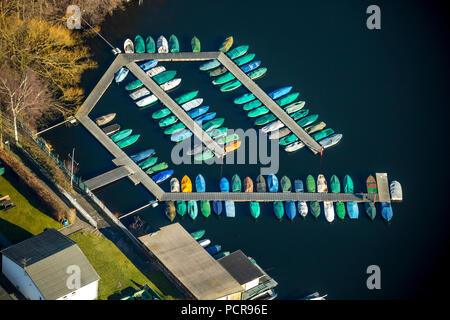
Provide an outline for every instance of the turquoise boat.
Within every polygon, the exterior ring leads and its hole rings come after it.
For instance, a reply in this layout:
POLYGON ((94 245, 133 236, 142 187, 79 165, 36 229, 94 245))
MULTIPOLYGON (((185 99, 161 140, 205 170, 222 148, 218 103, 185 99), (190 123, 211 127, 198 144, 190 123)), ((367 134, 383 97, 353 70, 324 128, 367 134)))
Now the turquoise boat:
POLYGON ((295 93, 291 93, 276 100, 275 101, 278 105, 282 107, 293 102, 295 100, 296 100, 299 95, 299 93, 297 92, 295 93))
POLYGON ((302 109, 304 110, 300 110, 296 112, 291 115, 291 118, 296 121, 308 115, 309 111, 309 109, 302 109))
POLYGON ((228 135, 217 140, 217 143, 220 144, 225 144, 229 142, 234 141, 239 139, 239 136, 237 134, 233 133, 233 134, 228 135))
POLYGON ((205 230, 200 230, 190 233, 192 237, 196 240, 198 240, 202 238, 206 232, 205 230))
POLYGON ((231 59, 235 59, 243 55, 248 52, 249 46, 247 45, 241 45, 231 50, 226 53, 229 58, 231 59))
POLYGON ((169 51, 173 53, 178 52, 179 52, 179 42, 177 37, 173 34, 172 34, 169 39, 169 51))
POLYGON ((244 104, 243 109, 245 111, 249 111, 261 106, 262 104, 263 103, 259 100, 255 100, 248 102, 244 104))
POLYGON ((255 120, 255 125, 263 125, 273 121, 276 119, 275 115, 274 115, 271 113, 264 115, 260 117, 255 120))
POLYGON ((333 134, 334 132, 334 130, 330 128, 327 128, 311 135, 312 138, 317 141, 318 140, 323 139, 333 134))
POLYGON ((253 93, 246 93, 242 95, 236 98, 235 98, 233 102, 236 104, 244 104, 251 101, 255 99, 255 97, 253 93))
POLYGON ((223 118, 215 118, 203 124, 202 123, 202 128, 204 131, 208 131, 219 127, 223 124, 225 119, 223 118))
POLYGON ((135 80, 129 83, 125 86, 125 88, 127 91, 131 91, 136 89, 142 86, 144 84, 138 79, 135 80))
POLYGON ((121 140, 116 143, 120 148, 124 148, 133 144, 139 139, 140 135, 141 134, 137 134, 121 140))
POLYGON ((167 128, 164 132, 164 134, 170 135, 178 132, 184 129, 185 129, 185 125, 183 123, 179 122, 179 123, 174 124, 167 128))
POLYGON ((310 204, 311 214, 317 219, 320 214, 321 210, 320 208, 320 204, 316 201, 312 201, 310 204))
POLYGON ((160 85, 171 80, 175 77, 177 72, 174 70, 169 70, 160 73, 156 75, 152 78, 156 83, 160 85))
POLYGON ((250 202, 249 206, 250 208, 250 212, 253 218, 257 219, 260 215, 260 207, 259 202, 250 202))
POLYGON ((298 140, 298 137, 294 134, 292 133, 284 137, 279 140, 279 144, 282 146, 287 145, 294 142, 298 140))
MULTIPOLYGON (((187 210, 187 206, 185 201, 177 201, 176 204, 176 210, 178 214, 182 217, 186 214, 187 210)), ((198 238, 200 239, 203 235, 202 235, 198 238)))
POLYGON ((147 53, 155 53, 156 49, 156 45, 154 40, 151 36, 147 36, 146 41, 146 49, 147 53))
POLYGON ((356 202, 348 202, 346 203, 347 207, 347 211, 350 218, 351 219, 358 219, 359 214, 359 210, 358 206, 356 202))
POLYGON ((188 201, 188 215, 192 218, 190 219, 195 220, 198 214, 198 208, 197 203, 198 202, 192 200, 188 201))
POLYGON ((156 164, 158 157, 150 157, 139 163, 138 164, 139 167, 144 170, 156 164))
POLYGON ((165 127, 170 125, 178 121, 178 118, 174 115, 167 117, 159 121, 159 123, 158 123, 160 127, 165 127))
POLYGON ((304 127, 312 123, 317 120, 318 116, 318 114, 314 114, 303 118, 298 121, 297 120, 297 124, 301 126, 302 127, 304 127))
POLYGON ((220 85, 235 79, 235 77, 232 73, 228 72, 227 73, 223 75, 218 77, 214 80, 213 79, 212 84, 216 85, 220 85))
POLYGON ((134 45, 136 54, 137 53, 145 53, 145 49, 146 49, 144 41, 142 37, 143 36, 137 35, 134 40, 134 45))
POLYGON ((201 65, 200 64, 199 70, 202 71, 207 71, 217 67, 221 65, 221 63, 217 60, 211 60, 206 62, 201 65))
POLYGON ((250 111, 247 115, 249 117, 257 117, 268 113, 269 111, 269 110, 267 107, 263 106, 260 107, 259 107, 250 111))
POLYGON ((247 54, 242 56, 234 60, 235 64, 239 66, 240 66, 249 62, 254 59, 255 55, 254 53, 249 53, 247 54))
POLYGON ((248 73, 247 75, 251 80, 255 80, 260 78, 265 75, 268 69, 265 67, 261 67, 263 68, 259 68, 248 73))
POLYGON ((147 171, 146 169, 146 173, 150 175, 163 170, 168 169, 168 164, 166 162, 162 162, 150 167, 147 171))
POLYGON ((232 91, 242 86, 242 83, 236 79, 221 86, 220 91, 223 92, 227 92, 232 91))
POLYGON ((222 137, 226 135, 228 128, 226 127, 221 127, 219 128, 213 129, 209 131, 208 132, 208 133, 212 139, 216 139, 222 137))
POLYGON ((282 219, 282 218, 284 214, 284 210, 283 203, 279 201, 274 201, 276 202, 273 202, 274 213, 277 218, 278 219, 282 219))
POLYGON ((205 192, 206 188, 206 183, 204 177, 200 174, 198 174, 195 180, 196 191, 199 192, 205 192))
POLYGON ((184 94, 174 99, 178 104, 182 104, 187 102, 193 99, 198 95, 199 91, 198 90, 196 91, 191 91, 184 94))
POLYGON ((171 112, 168 108, 165 108, 158 110, 153 113, 152 116, 153 119, 160 119, 165 117, 171 113, 171 112))
POLYGON ((241 180, 239 176, 240 175, 235 174, 232 178, 231 183, 232 192, 241 192, 242 185, 241 180))
POLYGON ((110 136, 111 139, 115 142, 117 142, 131 135, 133 129, 124 129, 126 130, 122 130, 110 136))

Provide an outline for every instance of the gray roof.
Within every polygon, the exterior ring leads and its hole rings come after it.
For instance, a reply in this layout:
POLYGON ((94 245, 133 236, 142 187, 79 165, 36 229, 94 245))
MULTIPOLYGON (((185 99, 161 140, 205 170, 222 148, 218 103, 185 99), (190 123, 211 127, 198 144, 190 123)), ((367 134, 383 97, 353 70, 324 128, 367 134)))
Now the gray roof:
POLYGON ((2 254, 9 258, 24 269, 30 277, 45 299, 50 300, 57 299, 75 290, 67 287, 67 279, 73 273, 67 270, 69 266, 78 266, 80 269, 80 283, 81 287, 91 283, 100 279, 98 275, 76 243, 59 232, 54 229, 48 229, 40 234, 3 250, 2 254))
POLYGON ((237 250, 229 255, 222 258, 217 261, 242 285, 265 275, 254 263, 252 263, 249 259, 241 250, 237 250))

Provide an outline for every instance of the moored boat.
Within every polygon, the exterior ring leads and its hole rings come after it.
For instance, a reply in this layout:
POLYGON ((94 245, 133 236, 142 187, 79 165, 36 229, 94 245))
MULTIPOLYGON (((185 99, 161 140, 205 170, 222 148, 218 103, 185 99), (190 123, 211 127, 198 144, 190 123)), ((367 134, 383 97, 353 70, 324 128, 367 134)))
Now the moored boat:
POLYGON ((141 161, 155 154, 155 150, 153 149, 147 149, 132 155, 129 157, 136 163, 141 161))
POLYGON ((134 41, 135 52, 138 53, 145 53, 145 44, 143 39, 141 35, 136 35, 134 41))
POLYGON ((246 73, 247 73, 258 68, 261 64, 261 61, 259 60, 255 61, 253 61, 246 64, 240 67, 243 72, 246 73))
POLYGON ((316 218, 320 215, 320 204, 316 201, 311 201, 310 206, 311 210, 311 214, 316 218))
POLYGON ((200 230, 190 233, 192 237, 196 240, 199 240, 200 239, 205 235, 206 231, 204 230, 200 230))
POLYGON ((241 192, 242 187, 241 184, 241 180, 239 176, 240 175, 234 174, 231 181, 231 186, 232 192, 241 192))
POLYGON ((354 193, 354 186, 353 181, 349 175, 345 175, 343 182, 344 184, 344 192, 347 193, 354 193))
POLYGON ((186 154, 190 156, 195 155, 204 151, 206 147, 202 144, 201 145, 197 145, 192 148, 189 149, 186 153, 186 154))
POLYGON ((389 221, 392 219, 393 215, 393 211, 390 203, 386 202, 381 202, 381 213, 384 220, 389 221))
POLYGON ((243 105, 243 110, 245 111, 249 111, 254 109, 262 105, 261 101, 257 100, 253 100, 249 102, 248 102, 243 105))
POLYGON ((222 212, 222 202, 220 201, 213 201, 213 209, 215 213, 215 214, 220 215, 222 212))
POLYGON ((202 71, 207 71, 216 68, 222 64, 217 60, 215 58, 214 60, 210 60, 206 62, 201 65, 200 64, 199 70, 202 71))
POLYGON ((171 177, 173 174, 174 170, 167 170, 160 172, 155 175, 151 177, 155 182, 156 183, 160 183, 171 177))
POLYGON ((402 201, 403 199, 403 194, 401 185, 397 180, 396 182, 395 180, 390 183, 390 188, 391 200, 394 201, 402 201))
POLYGON ((201 202, 200 200, 200 209, 203 216, 207 218, 208 217, 209 217, 211 213, 211 209, 210 202, 206 200, 202 200, 201 202))
POLYGON ((118 124, 113 124, 108 126, 107 126, 101 129, 107 136, 110 136, 116 133, 120 130, 120 125, 118 124))
POLYGON ((248 73, 247 76, 252 80, 256 80, 260 78, 266 74, 268 69, 266 67, 262 67, 248 73))
POLYGON ((172 178, 170 181, 170 188, 171 192, 180 192, 180 184, 177 178, 172 178))
POLYGON ((247 45, 241 45, 227 52, 226 55, 231 59, 235 59, 243 55, 248 52, 249 46, 247 45))
POLYGON ((290 220, 293 220, 295 218, 296 214, 296 210, 294 201, 286 201, 285 204, 286 209, 285 207, 286 214, 290 220))
POLYGON ((138 163, 138 166, 142 169, 144 170, 152 166, 157 163, 158 157, 150 157, 138 163))
POLYGON ((234 104, 244 104, 251 101, 255 99, 255 97, 253 93, 246 93, 234 99, 234 104))
POLYGON ((195 91, 191 91, 184 94, 174 99, 180 105, 185 103, 193 99, 198 95, 199 91, 197 90, 195 91))
POLYGON ((229 255, 231 253, 228 251, 223 251, 221 252, 220 252, 212 257, 216 258, 214 259, 219 259, 229 255))
POLYGON ((157 49, 158 53, 167 53, 169 52, 168 43, 167 39, 163 36, 161 35, 157 40, 157 49))
POLYGON ((136 102, 136 105, 142 108, 150 105, 158 101, 158 98, 156 96, 152 94, 136 102))
POLYGON ((336 211, 337 215, 341 220, 345 218, 346 213, 345 206, 343 202, 337 202, 336 205, 336 211))
POLYGON ((192 183, 190 179, 186 174, 182 179, 181 182, 181 191, 184 192, 192 192, 192 183))
POLYGON ((328 148, 335 145, 342 139, 343 135, 341 134, 334 134, 330 136, 322 140, 318 141, 318 143, 324 147, 324 149, 328 148))
POLYGON ((198 174, 195 180, 196 190, 198 192, 205 192, 206 184, 204 177, 200 174, 198 174))
POLYGON ((210 150, 208 149, 203 152, 203 153, 195 155, 194 157, 195 161, 205 161, 210 159, 214 157, 214 153, 210 150))
POLYGON ((146 87, 139 88, 141 89, 136 90, 129 94, 130 97, 134 100, 138 99, 147 95, 151 93, 150 92, 146 87))
POLYGON ((220 128, 211 129, 213 130, 208 130, 207 132, 212 139, 217 139, 226 136, 228 128, 226 127, 218 127, 220 128))
POLYGON ((174 115, 170 116, 169 116, 159 121, 158 124, 161 127, 165 127, 170 125, 178 121, 178 118, 174 115))
POLYGON ((175 88, 180 85, 180 84, 182 80, 181 78, 175 78, 175 79, 168 81, 164 83, 160 86, 164 91, 168 91, 175 88))
POLYGON ((296 141, 294 142, 289 144, 285 147, 285 151, 289 152, 293 152, 298 150, 304 147, 305 146, 303 142, 301 141, 296 141))
POLYGON ((172 113, 171 112, 168 108, 164 108, 159 110, 158 110, 153 113, 152 116, 153 119, 159 119, 163 118, 168 115, 172 113))
POLYGON ((376 216, 376 208, 374 203, 370 202, 365 202, 365 206, 366 212, 368 216, 371 220, 374 220, 376 216))
POLYGON ((210 120, 210 121, 203 124, 202 125, 202 129, 206 132, 207 132, 216 128, 219 128, 223 124, 225 119, 223 118, 217 118, 210 120))
POLYGON ((200 245, 204 248, 208 246, 211 242, 210 239, 203 239, 198 241, 199 245, 200 245))
POLYGON ((122 67, 115 75, 115 79, 116 83, 119 83, 125 79, 129 72, 129 69, 122 67))
POLYGON ((280 182, 282 189, 283 192, 290 192, 291 190, 291 182, 288 176, 283 176, 280 181, 280 182))
POLYGON ((211 73, 209 73, 210 77, 212 77, 219 76, 227 72, 229 70, 226 67, 222 66, 223 67, 219 67, 209 72, 211 73))
POLYGON ((152 166, 148 169, 146 171, 147 174, 151 174, 164 170, 168 168, 168 164, 166 162, 162 162, 157 164, 156 164, 152 166))
POLYGON ((190 111, 190 110, 195 108, 199 106, 203 103, 203 98, 197 98, 186 102, 182 104, 181 103, 181 107, 186 111, 190 111))
POLYGON ((239 66, 240 66, 249 62, 254 59, 255 55, 254 53, 249 53, 247 54, 242 56, 234 60, 235 64, 239 66))
POLYGON ((223 192, 229 192, 229 186, 230 188, 228 180, 224 177, 222 177, 220 181, 220 191, 223 192))
POLYGON ((279 184, 278 179, 275 174, 269 174, 267 178, 267 184, 269 192, 278 192, 279 184))
POLYGON ((292 103, 288 105, 283 108, 286 113, 290 114, 298 111, 302 109, 305 105, 305 101, 299 101, 292 103))
POLYGON ((133 40, 127 39, 124 42, 124 52, 127 53, 134 53, 134 45, 132 41, 133 40))
POLYGON ((277 120, 275 121, 270 123, 261 128, 261 130, 262 132, 267 133, 277 130, 285 126, 283 122, 281 120, 277 120))
POLYGON ((275 90, 271 92, 268 94, 271 99, 275 100, 287 94, 292 90, 292 86, 286 86, 288 87, 283 87, 275 90))
POLYGON ((139 64, 139 66, 143 71, 147 71, 153 68, 158 64, 158 60, 150 60, 143 63, 139 64))
POLYGON ((155 53, 156 49, 156 45, 154 40, 151 36, 147 36, 146 39, 146 52, 149 53, 155 53))
POLYGON ((266 192, 266 183, 264 177, 262 175, 258 175, 257 179, 256 177, 257 188, 257 192, 266 192))
POLYGON ((248 177, 244 178, 244 192, 253 192, 253 182, 251 178, 247 176, 248 177))
POLYGON ((211 120, 216 117, 216 112, 211 112, 204 114, 194 119, 195 122, 200 125, 204 122, 206 122, 211 120))
POLYGON ((314 179, 312 175, 308 175, 306 181, 307 191, 310 192, 316 192, 316 184, 314 179))
POLYGON ((133 129, 124 129, 110 136, 110 138, 113 140, 111 141, 117 142, 131 135, 133 129))
POLYGON ((207 247, 205 250, 212 256, 216 255, 220 250, 221 252, 221 246, 219 245, 215 245, 213 246, 207 247))
POLYGON ((235 217, 235 206, 233 201, 225 201, 225 212, 227 217, 235 217))
POLYGON ((281 107, 282 107, 291 103, 296 100, 299 95, 299 93, 297 92, 293 93, 291 93, 287 95, 277 99, 274 101, 281 107))
MULTIPOLYGON (((341 187, 340 182, 337 176, 336 175, 332 175, 332 177, 330 179, 330 188, 332 193, 340 193, 341 191, 341 187)), ((337 216, 341 219, 344 219, 345 217, 346 212, 345 210, 345 206, 343 202, 337 202, 336 205, 336 212, 337 216)))
POLYGON ((234 79, 235 79, 235 77, 232 73, 228 72, 227 73, 218 77, 214 80, 212 82, 213 85, 220 85, 230 81, 234 79))
POLYGON ((317 180, 317 192, 321 193, 325 193, 328 192, 327 184, 325 178, 323 174, 319 174, 317 180))
POLYGON ((167 70, 166 69, 164 66, 157 66, 153 68, 147 71, 146 70, 146 74, 150 77, 154 77, 154 76, 163 72, 167 70))
POLYGON ((219 49, 219 51, 226 53, 231 47, 233 43, 233 38, 231 35, 224 40, 219 49))
POLYGON ((168 219, 172 222, 175 218, 176 214, 176 211, 175 206, 173 201, 167 201, 166 203, 165 214, 168 219))
POLYGON ((301 119, 297 121, 297 124, 302 127, 304 127, 312 123, 317 120, 318 116, 318 114, 314 114, 306 117, 302 118, 301 119))
POLYGON ((250 212, 253 218, 257 219, 260 215, 260 207, 259 202, 250 202, 249 204, 250 212))
POLYGON ((221 86, 220 89, 221 92, 227 92, 232 91, 242 86, 242 83, 238 80, 236 79, 221 86))
POLYGON ((234 134, 230 134, 224 137, 219 138, 217 141, 218 144, 225 144, 229 142, 234 141, 240 138, 239 137, 237 134, 233 133, 234 134))
POLYGON ((293 133, 290 134, 280 139, 279 143, 281 146, 285 146, 290 144, 298 140, 299 140, 297 136, 293 133))
POLYGON ((371 174, 367 179, 366 182, 367 193, 378 193, 376 180, 375 179, 371 174))
POLYGON ((198 212, 198 206, 196 201, 191 200, 189 201, 188 202, 188 215, 192 218, 190 219, 195 220, 197 218, 198 212))
POLYGON ((191 44, 192 52, 201 52, 201 44, 199 39, 195 36, 194 36, 191 41, 191 44))
POLYGON ((204 106, 196 108, 195 108, 188 112, 188 116, 192 118, 195 118, 200 116, 204 114, 209 110, 209 106, 204 106))
POLYGON ((290 115, 293 120, 297 120, 304 117, 309 114, 309 109, 304 109, 293 113, 294 114, 290 114, 290 115))
POLYGON ((351 219, 357 219, 359 215, 359 211, 358 206, 356 202, 348 202, 346 203, 347 207, 347 211, 350 218, 351 219))
POLYGON ((274 116, 271 112, 260 117, 255 120, 255 125, 263 125, 273 121, 276 119, 275 114, 274 116))
POLYGON ((229 152, 233 151, 237 149, 241 146, 241 142, 240 140, 237 140, 229 142, 228 143, 224 145, 224 150, 225 152, 229 152))
POLYGON ((175 77, 177 72, 174 70, 167 70, 160 73, 159 73, 152 78, 156 83, 160 85, 166 82, 171 80, 175 77))
POLYGON ((284 215, 284 211, 283 202, 278 201, 274 201, 273 204, 274 213, 277 218, 278 219, 282 219, 283 215, 284 215))
POLYGON ((305 132, 309 134, 311 134, 315 132, 319 131, 325 128, 326 127, 326 123, 322 121, 323 122, 321 122, 317 124, 311 125, 307 127, 304 128, 305 132))
POLYGON ((322 130, 311 135, 312 138, 317 141, 318 140, 325 138, 333 134, 334 132, 334 130, 330 128, 328 128, 323 130, 322 130))
MULTIPOLYGON (((308 208, 306 202, 304 201, 299 201, 297 207, 298 207, 298 211, 303 218, 305 218, 308 212, 308 208)), ((294 184, 295 192, 302 193, 304 192, 304 188, 303 181, 298 179, 294 181, 294 184)))
POLYGON ((267 107, 263 106, 260 107, 259 107, 250 111, 247 115, 249 117, 257 117, 268 113, 269 111, 269 110, 267 107))
POLYGON ((177 37, 173 34, 172 34, 169 39, 168 43, 169 47, 169 51, 173 53, 178 52, 179 52, 179 42, 177 37))
POLYGON ((184 129, 185 129, 185 125, 183 123, 179 122, 179 123, 174 124, 169 127, 163 131, 165 132, 163 133, 170 135, 178 132, 184 129))
POLYGON ((105 115, 104 115, 97 118, 95 120, 98 126, 102 126, 110 122, 116 117, 116 113, 110 113, 105 115))
POLYGON ((281 129, 277 130, 274 131, 270 133, 269 138, 270 139, 280 139, 290 134, 292 132, 286 127, 282 127, 281 129))

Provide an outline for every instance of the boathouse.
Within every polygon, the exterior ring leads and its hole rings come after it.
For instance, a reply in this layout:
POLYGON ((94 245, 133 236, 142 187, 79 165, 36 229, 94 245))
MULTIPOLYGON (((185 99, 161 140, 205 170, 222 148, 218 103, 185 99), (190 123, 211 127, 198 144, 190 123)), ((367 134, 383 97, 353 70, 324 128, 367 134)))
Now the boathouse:
POLYGON ((2 271, 5 276, 22 294, 26 298, 30 300, 92 300, 98 297, 98 282, 100 278, 76 243, 56 230, 48 229, 40 234, 9 247, 1 251, 2 257, 2 271))

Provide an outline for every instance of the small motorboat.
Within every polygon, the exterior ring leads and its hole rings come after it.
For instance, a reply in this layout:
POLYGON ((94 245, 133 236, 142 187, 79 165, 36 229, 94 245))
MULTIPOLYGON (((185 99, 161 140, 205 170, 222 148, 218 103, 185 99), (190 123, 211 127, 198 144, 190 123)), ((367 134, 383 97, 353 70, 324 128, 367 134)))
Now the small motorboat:
POLYGON ((110 122, 116 117, 116 113, 110 113, 105 115, 104 115, 97 118, 95 120, 98 126, 102 126, 110 122))

